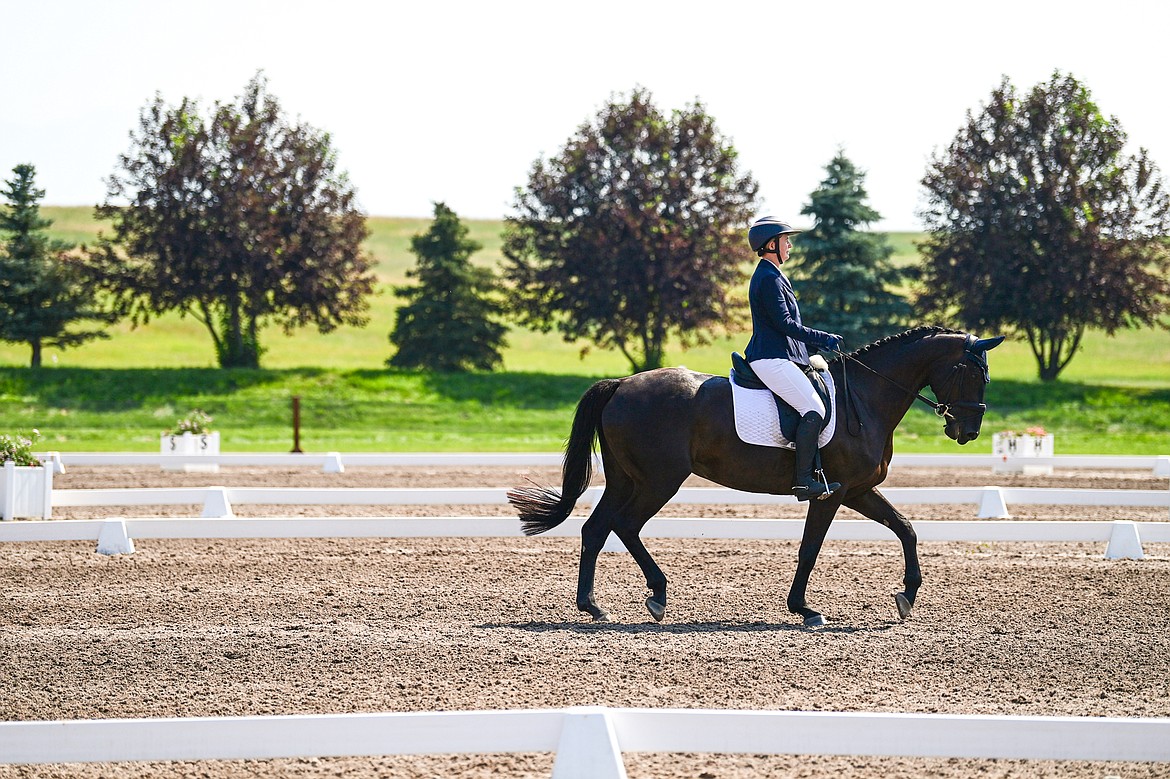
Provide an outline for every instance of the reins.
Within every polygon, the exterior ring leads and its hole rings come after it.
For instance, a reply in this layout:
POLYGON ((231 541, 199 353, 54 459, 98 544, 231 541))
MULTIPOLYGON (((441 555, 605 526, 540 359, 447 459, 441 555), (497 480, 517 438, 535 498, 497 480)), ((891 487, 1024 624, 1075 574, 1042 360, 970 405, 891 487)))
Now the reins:
MULTIPOLYGON (((896 381, 872 368, 849 354, 836 350, 832 351, 842 358, 842 379, 844 387, 845 399, 846 426, 852 436, 858 436, 863 425, 860 418, 860 414, 856 412, 856 402, 849 388, 846 366, 846 361, 851 360, 876 376, 885 380, 908 395, 911 395, 931 407, 938 417, 952 421, 960 419, 951 414, 951 405, 977 407, 979 415, 986 411, 986 404, 960 402, 953 404, 947 404, 934 401, 925 396, 920 392, 908 389, 896 381), (854 408, 854 413, 857 419, 857 428, 855 432, 849 425, 849 408, 852 404, 854 408)), ((955 370, 960 369, 963 365, 956 365, 955 370)))

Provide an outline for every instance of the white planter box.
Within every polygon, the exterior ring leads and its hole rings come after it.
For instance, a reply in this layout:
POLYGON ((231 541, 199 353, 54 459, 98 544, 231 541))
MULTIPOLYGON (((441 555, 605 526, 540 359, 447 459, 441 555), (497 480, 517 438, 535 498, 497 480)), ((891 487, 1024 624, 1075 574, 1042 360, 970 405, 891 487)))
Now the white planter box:
POLYGON ((174 456, 174 462, 168 462, 168 458, 164 458, 160 468, 165 471, 204 472, 218 472, 219 468, 218 463, 198 462, 201 457, 218 456, 220 452, 220 437, 218 432, 197 435, 188 432, 180 435, 160 435, 160 452, 164 455, 174 456))
POLYGON ((996 458, 993 467, 993 472, 1005 472, 1024 473, 1030 475, 1050 475, 1054 472, 1051 462, 1043 463, 1036 460, 1054 457, 1054 435, 1035 436, 1030 434, 1006 435, 997 433, 993 435, 993 454, 996 458))
POLYGON ((18 466, 12 461, 6 461, 3 465, 3 473, 0 479, 0 518, 5 521, 17 518, 34 518, 47 519, 51 518, 51 495, 53 471, 54 467, 52 462, 47 462, 42 466, 18 466))

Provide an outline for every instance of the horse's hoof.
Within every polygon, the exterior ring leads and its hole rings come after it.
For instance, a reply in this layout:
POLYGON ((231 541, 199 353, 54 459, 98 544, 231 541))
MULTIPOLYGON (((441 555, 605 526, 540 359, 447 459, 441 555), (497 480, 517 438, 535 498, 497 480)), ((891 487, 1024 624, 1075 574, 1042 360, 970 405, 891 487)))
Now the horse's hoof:
POLYGON ((596 622, 603 622, 603 623, 611 621, 609 615, 605 612, 599 610, 597 613, 593 614, 593 621, 596 622))
POLYGON ((657 622, 661 622, 664 617, 666 609, 666 606, 657 602, 652 598, 647 598, 646 605, 651 617, 657 622))
POLYGON ((904 593, 896 593, 894 597, 897 607, 899 613, 900 619, 904 620, 909 618, 912 614, 913 606, 904 593))
POLYGON ((821 627, 827 624, 827 619, 821 614, 814 614, 805 617, 803 623, 805 627, 821 627))

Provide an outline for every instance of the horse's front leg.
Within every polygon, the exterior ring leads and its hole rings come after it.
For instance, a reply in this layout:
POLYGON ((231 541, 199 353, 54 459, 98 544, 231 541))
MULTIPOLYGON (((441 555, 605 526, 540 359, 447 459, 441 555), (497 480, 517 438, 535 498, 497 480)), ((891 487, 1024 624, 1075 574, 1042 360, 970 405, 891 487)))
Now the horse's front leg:
POLYGON ((805 626, 814 627, 824 625, 827 621, 822 614, 808 607, 806 600, 807 585, 829 527, 840 504, 833 500, 828 501, 810 501, 798 556, 798 563, 787 601, 788 611, 802 615, 805 626))
POLYGON ((902 544, 905 563, 904 592, 895 594, 895 601, 901 618, 905 619, 911 616, 917 593, 922 583, 922 576, 917 549, 917 536, 909 520, 890 504, 880 492, 875 489, 844 501, 844 505, 858 512, 864 516, 890 528, 902 544))

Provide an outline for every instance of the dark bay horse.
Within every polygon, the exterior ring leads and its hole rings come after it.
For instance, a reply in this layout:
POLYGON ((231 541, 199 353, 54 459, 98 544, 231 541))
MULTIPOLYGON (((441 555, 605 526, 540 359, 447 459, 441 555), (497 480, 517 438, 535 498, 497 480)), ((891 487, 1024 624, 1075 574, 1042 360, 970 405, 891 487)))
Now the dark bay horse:
MULTIPOLYGON (((640 566, 651 594, 645 603, 653 619, 662 620, 666 610, 666 578, 639 537, 641 529, 667 503, 691 473, 740 491, 791 495, 795 457, 791 450, 743 443, 735 431, 730 380, 679 368, 665 368, 595 383, 579 400, 565 452, 561 490, 525 486, 509 491, 509 500, 518 510, 526 535, 547 531, 565 520, 591 481, 593 440, 599 440, 605 479, 604 492, 583 527, 576 606, 600 622, 608 618, 594 597, 595 562, 610 532, 616 534, 640 566)), ((836 389, 838 421, 834 436, 821 452, 827 477, 844 485, 826 500, 810 500, 787 607, 811 626, 824 624, 825 618, 806 604, 806 587, 827 531, 841 504, 890 528, 903 545, 905 591, 894 596, 901 618, 909 617, 922 580, 915 533, 909 521, 875 489, 885 478, 893 450, 893 432, 917 398, 936 406, 947 436, 963 445, 978 437, 985 408, 983 401, 988 375, 986 353, 1004 338, 983 339, 939 327, 922 327, 889 337, 834 360, 830 366, 836 389), (927 385, 935 394, 937 405, 920 395, 927 385)))

